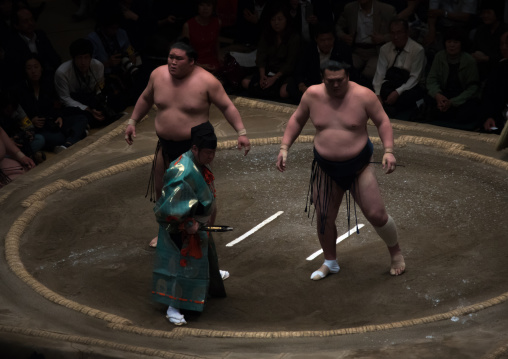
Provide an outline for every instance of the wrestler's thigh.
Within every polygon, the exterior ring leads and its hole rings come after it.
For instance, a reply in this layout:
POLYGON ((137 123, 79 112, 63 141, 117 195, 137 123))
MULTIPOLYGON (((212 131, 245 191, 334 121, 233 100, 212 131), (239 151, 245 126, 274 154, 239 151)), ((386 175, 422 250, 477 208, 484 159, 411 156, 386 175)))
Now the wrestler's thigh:
POLYGON ((336 182, 329 178, 325 175, 321 176, 319 182, 318 180, 314 181, 313 186, 313 201, 316 211, 318 215, 323 211, 330 215, 326 218, 331 218, 334 222, 338 212, 344 193, 344 192, 336 182), (326 204, 326 200, 328 200, 328 209, 323 208, 326 204))
POLYGON ((386 222, 388 218, 385 206, 383 201, 381 195, 378 183, 374 173, 374 169, 372 165, 368 165, 359 175, 355 190, 354 197, 364 215, 371 224, 375 226, 383 226, 386 222))

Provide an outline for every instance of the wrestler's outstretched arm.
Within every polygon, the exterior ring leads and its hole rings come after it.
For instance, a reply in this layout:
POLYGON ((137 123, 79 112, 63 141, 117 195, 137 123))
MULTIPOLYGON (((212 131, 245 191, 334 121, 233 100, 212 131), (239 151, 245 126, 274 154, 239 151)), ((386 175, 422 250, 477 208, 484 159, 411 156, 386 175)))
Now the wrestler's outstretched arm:
POLYGON ((250 149, 250 141, 246 135, 246 131, 238 109, 234 105, 221 84, 213 75, 210 75, 209 82, 210 82, 209 89, 209 96, 212 103, 221 111, 228 122, 238 133, 238 143, 237 148, 239 149, 244 148, 246 156, 250 149))
POLYGON ((136 123, 140 121, 149 111, 152 107, 154 103, 154 92, 153 88, 154 78, 154 73, 158 70, 154 70, 150 76, 150 78, 146 88, 145 89, 138 99, 135 106, 131 117, 128 122, 125 132, 125 139, 128 144, 131 145, 133 144, 133 140, 136 136, 136 132, 135 127, 136 123))
POLYGON ((299 136, 309 117, 310 111, 309 104, 312 98, 313 90, 311 86, 303 95, 298 107, 289 120, 284 133, 276 165, 280 172, 285 172, 288 149, 296 139, 299 136))
POLYGON ((376 126, 384 147, 384 153, 382 161, 382 165, 387 175, 396 169, 396 160, 393 153, 394 144, 393 137, 393 130, 389 118, 383 108, 376 95, 371 91, 367 89, 365 96, 363 97, 366 102, 366 110, 368 115, 376 126))

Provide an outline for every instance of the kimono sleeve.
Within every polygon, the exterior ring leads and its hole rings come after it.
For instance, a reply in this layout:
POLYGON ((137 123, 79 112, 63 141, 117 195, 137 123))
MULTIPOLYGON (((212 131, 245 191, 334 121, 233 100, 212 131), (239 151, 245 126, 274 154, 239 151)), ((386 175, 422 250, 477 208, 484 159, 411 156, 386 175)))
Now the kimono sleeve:
POLYGON ((179 224, 188 218, 192 217, 196 214, 208 214, 211 210, 214 199, 213 195, 203 177, 199 171, 191 161, 181 161, 169 168, 164 177, 164 185, 162 195, 157 202, 154 208, 156 219, 158 223, 166 227, 169 232, 176 231, 179 224))

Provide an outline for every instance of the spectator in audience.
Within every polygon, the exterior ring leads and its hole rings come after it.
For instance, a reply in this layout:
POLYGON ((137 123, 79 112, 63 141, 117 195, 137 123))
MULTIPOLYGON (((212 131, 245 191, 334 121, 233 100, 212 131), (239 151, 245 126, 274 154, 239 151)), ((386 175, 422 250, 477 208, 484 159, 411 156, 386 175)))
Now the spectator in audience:
POLYGON ((32 159, 28 157, 21 151, 13 140, 8 136, 4 130, 0 126, 0 189, 22 174, 36 166, 32 159))
POLYGON ((424 46, 428 47, 430 46, 437 50, 441 50, 443 45, 442 34, 445 34, 447 30, 453 27, 469 30, 473 21, 474 16, 477 12, 477 0, 463 0, 459 1, 453 0, 429 0, 428 23, 428 33, 424 41, 424 46))
POLYGON ((88 39, 93 43, 93 58, 102 62, 104 66, 104 72, 105 76, 114 75, 121 76, 126 72, 130 72, 134 73, 137 71, 136 64, 136 53, 132 46, 125 30, 119 27, 121 20, 121 14, 118 9, 113 7, 101 9, 104 10, 97 17, 96 29, 88 35, 88 39))
POLYGON ((379 47, 390 40, 389 30, 388 26, 391 19, 396 17, 396 12, 394 7, 376 0, 357 0, 345 5, 344 9, 337 23, 336 31, 340 39, 348 45, 352 47, 353 59, 353 66, 362 74, 365 79, 362 84, 371 88, 371 83, 375 73, 379 49, 379 47))
POLYGON ((257 48, 256 61, 257 70, 251 78, 245 78, 242 82, 242 86, 249 90, 250 94, 256 97, 277 99, 290 97, 286 90, 287 79, 293 72, 295 68, 300 46, 300 37, 292 27, 289 21, 289 10, 283 3, 277 3, 265 10, 270 21, 265 27, 260 41, 257 48))
POLYGON ((78 3, 78 9, 72 16, 73 19, 78 22, 83 20, 87 18, 93 13, 96 0, 75 0, 73 1, 78 3))
POLYGON ((214 16, 214 4, 213 0, 197 0, 197 16, 190 19, 183 25, 182 36, 189 39, 190 44, 196 51, 198 55, 197 64, 212 73, 216 73, 221 65, 221 60, 219 57, 219 38, 221 23, 218 17, 214 16))
POLYGON ((431 118, 436 120, 431 123, 438 125, 467 130, 476 130, 479 126, 477 114, 479 87, 479 78, 476 63, 472 56, 461 49, 466 34, 459 28, 450 28, 445 35, 445 49, 438 52, 435 56, 426 83, 429 98, 427 103, 431 118))
POLYGON ((265 21, 264 10, 269 1, 265 0, 238 0, 236 34, 235 42, 238 43, 249 46, 257 44, 259 41, 262 30, 262 25, 265 21))
POLYGON ((494 67, 489 76, 482 96, 482 102, 480 118, 483 123, 483 129, 488 132, 500 133, 505 125, 508 118, 508 35, 508 31, 501 35, 500 42, 500 47, 502 56, 502 60, 494 67))
POLYGON ((0 93, 0 126, 4 129, 7 134, 16 144, 22 152, 34 160, 37 164, 42 162, 47 158, 42 150, 45 144, 43 136, 35 132, 35 128, 23 109, 19 104, 19 100, 13 91, 5 91, 0 93))
POLYGON ((217 0, 216 5, 216 10, 217 16, 221 22, 221 36, 233 41, 236 33, 236 22, 238 7, 238 0, 217 0))
POLYGON ((135 103, 144 89, 148 80, 153 67, 159 66, 150 56, 145 56, 146 64, 142 59, 143 55, 130 39, 127 29, 122 28, 122 24, 129 26, 129 30, 133 33, 137 43, 142 43, 141 47, 145 52, 150 49, 147 38, 154 37, 156 22, 147 8, 140 6, 135 6, 139 1, 127 0, 112 0, 97 4, 96 30, 88 35, 94 46, 94 58, 99 59, 105 66, 105 87, 103 91, 107 96, 111 107, 118 112, 122 112, 127 106, 135 103), (146 24, 152 22, 152 27, 146 24), (139 13, 134 13, 134 9, 139 13))
POLYGON ((7 56, 11 65, 11 69, 16 72, 16 79, 21 80, 24 76, 24 68, 23 70, 24 59, 28 58, 33 53, 37 53, 43 65, 48 73, 54 73, 61 63, 61 60, 44 31, 36 28, 36 24, 32 12, 27 8, 21 7, 15 10, 12 19, 12 28, 14 30, 8 40, 6 47, 7 56))
POLYGON ((332 1, 328 0, 289 0, 289 4, 291 19, 293 26, 299 34, 302 40, 307 43, 312 41, 315 37, 317 24, 332 23, 334 22, 332 1))
POLYGON ((9 66, 6 51, 6 46, 8 42, 11 29, 11 20, 12 16, 13 6, 12 0, 0 0, 0 90, 6 89, 14 83, 15 79, 12 70, 9 66))
POLYGON ((501 54, 499 45, 501 35, 508 30, 508 25, 502 21, 503 8, 503 4, 496 0, 482 0, 480 8, 480 17, 482 24, 477 27, 474 35, 471 54, 476 61, 478 66, 480 78, 481 81, 486 80, 490 71, 501 59, 501 54))
POLYGON ((132 46, 126 32, 119 27, 121 20, 120 7, 112 6, 98 6, 102 13, 97 16, 96 30, 88 35, 88 39, 92 42, 94 51, 92 55, 94 59, 101 61, 104 66, 104 78, 105 82, 103 92, 108 96, 109 104, 116 112, 122 111, 130 104, 134 104, 140 93, 132 93, 136 83, 141 61, 135 50, 132 46))
POLYGON ((183 24, 195 14, 195 8, 192 1, 180 1, 154 0, 153 3, 152 12, 153 16, 157 19, 156 23, 157 27, 155 35, 150 41, 150 51, 153 55, 158 56, 164 59, 164 62, 167 59, 168 49, 173 42, 181 35, 183 24))
POLYGON ((157 21, 151 10, 151 4, 143 0, 118 0, 120 5, 122 16, 120 27, 126 31, 127 35, 130 40, 133 47, 143 55, 146 53, 147 48, 150 38, 154 36, 157 28, 157 21))
POLYGON ((408 0, 402 1, 406 6, 401 10, 397 10, 397 18, 407 20, 409 24, 409 36, 414 40, 423 45, 423 39, 427 36, 428 28, 427 20, 428 18, 428 6, 429 0, 408 0))
POLYGON ((420 7, 424 8, 422 7, 429 1, 427 0, 407 0, 402 2, 405 3, 405 7, 401 9, 396 8, 397 14, 397 18, 406 20, 409 22, 411 21, 415 14, 417 14, 420 7))
POLYGON ((26 80, 20 83, 17 87, 20 104, 35 127, 35 132, 41 134, 45 140, 44 150, 59 152, 71 146, 86 136, 87 123, 88 123, 87 117, 82 114, 69 115, 64 116, 59 108, 59 102, 54 87, 54 78, 45 75, 41 64, 37 56, 34 55, 25 61, 25 68, 26 80))
MULTIPOLYGON (((302 96, 308 87, 322 82, 321 69, 321 64, 328 60, 334 60, 338 62, 346 63, 352 66, 352 56, 350 48, 335 37, 333 22, 328 24, 320 24, 317 26, 314 41, 305 46, 299 57, 297 65, 293 75, 288 80, 286 87, 286 91, 295 103, 299 103, 302 96)), ((355 81, 358 76, 354 74, 354 69, 351 67, 350 79, 355 81)))
POLYGON ((391 41, 381 47, 376 71, 373 82, 374 91, 382 104, 386 112, 391 118, 403 111, 417 108, 417 100, 422 102, 426 91, 419 85, 424 73, 425 63, 425 51, 423 47, 409 37, 409 26, 406 20, 396 18, 391 21, 389 26, 390 30, 391 41))
POLYGON ((57 69, 55 76, 55 88, 60 100, 67 109, 64 113, 71 114, 83 114, 87 116, 89 126, 94 127, 105 126, 117 119, 116 112, 111 110, 108 106, 106 100, 101 91, 104 85, 104 66, 100 61, 92 58, 93 46, 89 39, 77 39, 70 46, 70 52, 72 59, 65 62, 57 69))
POLYGON ((388 4, 392 6, 395 10, 396 11, 397 15, 401 12, 405 10, 407 6, 407 1, 405 0, 378 0, 386 4, 388 4))
POLYGON ((0 43, 6 43, 11 30, 11 20, 13 12, 13 5, 12 0, 0 0, 0 43))

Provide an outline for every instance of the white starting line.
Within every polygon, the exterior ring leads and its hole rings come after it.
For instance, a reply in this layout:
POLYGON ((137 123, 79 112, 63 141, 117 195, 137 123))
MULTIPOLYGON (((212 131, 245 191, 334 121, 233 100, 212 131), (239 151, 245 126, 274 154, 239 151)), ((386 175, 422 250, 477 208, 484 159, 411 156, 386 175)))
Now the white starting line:
POLYGON ((283 213, 285 212, 281 211, 280 211, 270 217, 244 234, 226 245, 227 247, 231 247, 240 242, 267 224, 272 221, 283 213))
MULTIPOLYGON (((351 235, 351 234, 356 232, 356 231, 364 226, 364 224, 360 224, 356 226, 348 232, 337 238, 336 243, 337 244, 341 242, 343 240, 351 235)), ((305 259, 308 261, 310 261, 314 259, 323 252, 322 248, 305 259)))

